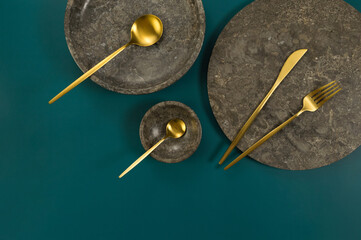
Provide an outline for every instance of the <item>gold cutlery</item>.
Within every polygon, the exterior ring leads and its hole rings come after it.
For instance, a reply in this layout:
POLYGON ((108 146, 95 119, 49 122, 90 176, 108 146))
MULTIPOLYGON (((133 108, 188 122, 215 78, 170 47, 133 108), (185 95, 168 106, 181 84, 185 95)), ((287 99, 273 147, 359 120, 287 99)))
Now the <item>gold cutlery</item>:
POLYGON ((168 138, 172 138, 176 139, 181 137, 185 134, 186 130, 186 125, 183 120, 178 119, 174 119, 170 121, 169 121, 166 127, 166 134, 163 138, 147 151, 133 163, 118 177, 121 178, 136 166, 143 160, 152 152, 162 143, 168 138))
POLYGON ((156 43, 161 37, 163 33, 163 25, 161 21, 157 16, 148 14, 150 15, 145 15, 138 18, 133 24, 131 30, 131 38, 129 42, 123 46, 107 57, 85 73, 66 88, 62 91, 59 94, 49 101, 49 105, 53 103, 89 77, 97 71, 116 56, 126 48, 132 45, 136 45, 144 47, 150 46, 156 43))
POLYGON ((257 116, 269 99, 273 93, 294 67, 308 50, 309 49, 301 49, 292 53, 288 58, 284 64, 274 84, 271 89, 249 118, 230 145, 219 162, 220 165, 224 162, 231 152, 237 145, 257 116))
POLYGON ((342 89, 336 81, 334 81, 310 93, 304 97, 303 101, 303 105, 302 109, 293 116, 276 128, 274 129, 253 145, 238 157, 234 160, 227 166, 226 165, 225 170, 229 169, 231 167, 243 158, 249 154, 262 144, 267 140, 278 132, 288 124, 303 113, 306 112, 314 112, 319 109, 322 105, 330 99, 342 89))

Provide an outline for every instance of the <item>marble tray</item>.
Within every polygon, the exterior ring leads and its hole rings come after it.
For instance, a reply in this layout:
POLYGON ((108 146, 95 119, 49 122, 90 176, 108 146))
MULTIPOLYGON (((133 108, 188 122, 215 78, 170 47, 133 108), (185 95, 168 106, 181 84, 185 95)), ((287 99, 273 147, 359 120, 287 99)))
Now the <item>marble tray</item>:
POLYGON ((276 91, 238 145, 239 150, 244 151, 268 132, 297 112, 302 107, 302 98, 312 90, 337 79, 343 87, 342 91, 315 113, 305 113, 252 153, 250 157, 260 162, 277 168, 293 170, 302 170, 316 168, 328 165, 343 158, 360 146, 361 140, 361 14, 355 9, 342 0, 256 0, 235 15, 222 32, 214 48, 210 62, 208 76, 208 88, 210 103, 218 123, 227 137, 232 140, 254 110, 272 86, 284 62, 293 51, 303 48, 310 49, 276 91))
POLYGON ((150 47, 130 46, 90 78, 95 82, 106 89, 126 94, 145 94, 157 91, 169 86, 182 77, 189 69, 197 58, 203 43, 205 28, 205 15, 201 0, 182 0, 178 1, 162 0, 145 1, 141 0, 68 0, 65 17, 65 34, 69 49, 74 59, 84 73, 114 51, 129 41, 131 25, 139 17, 146 14, 154 14, 162 20, 164 27, 164 34, 159 42, 150 47))
POLYGON ((183 120, 187 127, 186 133, 181 138, 177 139, 169 138, 164 142, 155 150, 151 154, 152 157, 159 161, 167 163, 178 163, 190 157, 196 150, 201 142, 202 132, 201 124, 197 116, 194 111, 183 103, 172 101, 165 101, 157 104, 147 111, 142 120, 139 132, 141 141, 144 148, 146 151, 150 148, 162 138, 166 135, 166 126, 169 121, 176 118, 183 120))

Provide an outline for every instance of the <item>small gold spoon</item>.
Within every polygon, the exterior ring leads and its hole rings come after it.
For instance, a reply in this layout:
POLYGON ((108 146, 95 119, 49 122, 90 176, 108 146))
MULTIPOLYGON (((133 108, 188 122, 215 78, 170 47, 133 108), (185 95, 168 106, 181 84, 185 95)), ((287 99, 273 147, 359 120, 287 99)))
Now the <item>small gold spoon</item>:
POLYGON ((157 143, 147 151, 139 158, 126 169, 119 177, 120 178, 121 178, 136 166, 143 160, 152 152, 162 143, 168 138, 172 138, 176 139, 181 137, 185 134, 186 130, 186 125, 183 120, 178 119, 174 119, 170 121, 169 121, 166 127, 166 135, 157 143))
POLYGON ((49 101, 49 105, 53 103, 72 89, 78 85, 89 77, 111 60, 126 48, 131 45, 136 45, 144 47, 150 46, 156 43, 161 37, 163 33, 163 25, 161 21, 157 16, 151 14, 142 16, 135 21, 132 26, 131 31, 131 40, 126 44, 107 57, 92 68, 75 81, 62 91, 59 94, 49 101))

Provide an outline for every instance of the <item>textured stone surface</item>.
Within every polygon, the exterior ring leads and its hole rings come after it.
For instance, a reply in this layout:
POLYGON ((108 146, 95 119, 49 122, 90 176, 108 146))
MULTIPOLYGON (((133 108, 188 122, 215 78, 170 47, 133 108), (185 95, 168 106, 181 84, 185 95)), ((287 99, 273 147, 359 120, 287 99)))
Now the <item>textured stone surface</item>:
POLYGON ((160 90, 172 84, 184 75, 195 61, 199 53, 204 39, 205 23, 205 16, 201 0, 185 0, 177 1, 159 0, 69 0, 65 16, 65 35, 71 53, 76 62, 83 72, 88 70, 130 40, 130 30, 133 23, 138 17, 147 14, 154 14, 162 20, 164 27, 164 34, 160 41, 154 45, 149 47, 130 46, 121 53, 114 59, 92 76, 91 79, 103 87, 116 92, 128 94, 145 94, 160 90))
POLYGON ((244 151, 264 135, 297 112, 302 107, 302 98, 311 91, 335 79, 343 86, 343 90, 316 112, 302 115, 256 150, 249 156, 260 162, 281 169, 300 170, 316 168, 330 164, 346 156, 361 145, 361 14, 355 9, 342 0, 257 0, 238 13, 229 23, 222 32, 213 51, 209 67, 208 80, 208 87, 210 102, 215 116, 224 133, 231 141, 272 86, 285 60, 295 50, 305 48, 310 49, 300 62, 278 88, 237 147, 244 151))
POLYGON ((162 102, 152 107, 145 115, 142 120, 140 127, 140 136, 143 147, 147 150, 165 136, 166 132, 166 126, 169 121, 173 119, 178 118, 185 122, 187 129, 185 134, 181 138, 177 139, 169 138, 158 147, 151 155, 154 158, 160 161, 168 163, 176 163, 184 160, 190 157, 197 149, 200 143, 202 135, 202 131, 200 121, 194 111, 187 106, 179 102, 168 101, 166 102, 162 102))

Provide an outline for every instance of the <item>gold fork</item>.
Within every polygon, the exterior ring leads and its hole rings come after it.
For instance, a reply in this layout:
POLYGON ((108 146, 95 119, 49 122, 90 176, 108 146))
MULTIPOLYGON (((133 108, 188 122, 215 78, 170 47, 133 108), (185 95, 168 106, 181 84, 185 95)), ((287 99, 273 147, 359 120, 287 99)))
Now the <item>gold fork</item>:
POLYGON ((226 170, 231 167, 243 158, 245 157, 253 151, 278 132, 288 124, 303 113, 306 112, 314 112, 319 109, 322 105, 330 99, 342 89, 336 81, 334 81, 318 89, 313 91, 303 98, 303 106, 301 110, 293 116, 276 128, 274 129, 253 145, 238 157, 234 160, 227 166, 223 169, 226 170))

